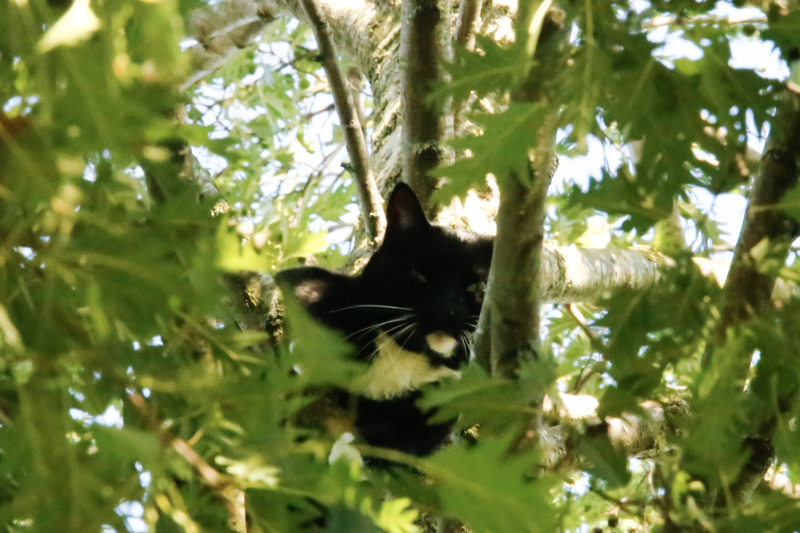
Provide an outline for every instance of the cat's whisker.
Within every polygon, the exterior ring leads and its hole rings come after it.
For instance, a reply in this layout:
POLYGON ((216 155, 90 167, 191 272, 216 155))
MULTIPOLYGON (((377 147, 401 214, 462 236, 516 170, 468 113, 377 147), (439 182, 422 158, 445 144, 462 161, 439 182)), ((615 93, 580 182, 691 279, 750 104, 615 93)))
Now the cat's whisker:
MULTIPOLYGON (((389 341, 394 340, 395 336, 397 332, 401 331, 410 326, 409 322, 403 322, 405 323, 396 324, 388 328, 381 330, 387 336, 389 341)), ((386 345, 382 344, 381 348, 386 345)))
POLYGON ((397 326, 388 330, 384 330, 388 338, 379 346, 375 350, 371 357, 373 357, 377 354, 379 354, 381 350, 391 342, 396 342, 398 336, 403 333, 408 329, 416 326, 416 324, 407 324, 404 326, 397 326))
POLYGON ((417 325, 417 324, 413 322, 409 322, 405 327, 397 331, 390 335, 390 339, 397 341, 399 337, 409 331, 413 332, 417 325))
POLYGON ((345 340, 349 340, 352 338, 354 340, 359 338, 374 330, 386 325, 399 322, 407 322, 408 319, 413 317, 413 314, 405 314, 398 317, 393 318, 377 324, 370 325, 364 328, 358 330, 345 337, 345 340))
POLYGON ((388 310, 413 311, 413 309, 406 307, 390 306, 386 305, 368 304, 358 304, 337 309, 329 311, 329 313, 334 313, 354 309, 388 310))
POLYGON ((470 351, 471 337, 467 333, 462 331, 463 332, 459 332, 459 338, 460 340, 463 344, 464 348, 467 353, 470 351))
MULTIPOLYGON (((408 332, 412 334, 412 336, 414 332, 417 328, 418 324, 415 322, 409 322, 408 326, 409 324, 408 332)), ((399 336, 404 334, 406 332, 401 330, 394 336, 396 340, 399 336)), ((411 335, 409 335, 403 343, 403 347, 405 345, 411 337, 411 335)))
MULTIPOLYGON (((405 348, 405 346, 411 338, 412 335, 409 335, 405 340, 401 346, 401 350, 405 348)), ((413 335, 413 329, 415 329, 417 325, 416 323, 412 323, 411 326, 413 326, 413 328, 411 331, 413 335)), ((400 334, 399 332, 398 335, 400 334)))
POLYGON ((466 347, 463 336, 461 332, 459 332, 457 336, 457 340, 459 345, 466 347))

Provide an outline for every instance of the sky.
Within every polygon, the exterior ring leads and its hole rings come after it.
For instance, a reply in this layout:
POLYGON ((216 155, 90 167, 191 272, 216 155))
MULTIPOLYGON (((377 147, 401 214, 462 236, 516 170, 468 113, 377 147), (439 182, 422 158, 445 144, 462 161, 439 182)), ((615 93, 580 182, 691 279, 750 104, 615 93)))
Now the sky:
MULTIPOLYGON (((602 167, 618 168, 622 161, 621 149, 591 136, 588 143, 588 153, 584 156, 570 158, 560 157, 559 167, 553 179, 553 187, 559 190, 574 183, 586 189, 590 177, 600 178, 602 167)), ((734 68, 753 69, 765 78, 785 80, 789 75, 789 67, 780 57, 779 52, 770 41, 761 41, 757 34, 752 37, 739 36, 730 41, 732 57, 729 63, 734 68)), ((746 198, 736 194, 722 194, 715 197, 704 188, 692 188, 689 192, 698 206, 720 224, 724 239, 732 246, 736 243, 746 207, 746 198)), ((652 30, 648 38, 653 43, 664 43, 656 51, 657 56, 666 66, 671 66, 673 61, 680 58, 695 60, 702 58, 703 50, 694 43, 682 37, 682 31, 671 31, 667 24, 652 30)), ((715 16, 735 21, 759 19, 764 16, 762 11, 754 8, 738 8, 720 1, 712 12, 715 16)), ((768 130, 757 131, 751 116, 747 119, 748 145, 758 153, 762 153, 768 130)), ((692 242, 695 235, 693 228, 685 227, 687 242, 692 242)), ((646 2, 636 1, 639 11, 645 7, 646 2)), ((719 254, 721 260, 731 254, 719 254)))

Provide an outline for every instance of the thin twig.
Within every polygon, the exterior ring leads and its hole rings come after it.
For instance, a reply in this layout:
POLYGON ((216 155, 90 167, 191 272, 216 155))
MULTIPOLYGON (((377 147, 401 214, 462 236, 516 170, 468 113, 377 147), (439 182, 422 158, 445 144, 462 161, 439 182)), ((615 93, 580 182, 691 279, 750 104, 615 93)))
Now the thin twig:
POLYGON ((366 123, 367 121, 364 111, 364 104, 362 95, 360 90, 361 80, 361 75, 359 71, 356 67, 351 67, 348 72, 347 76, 350 89, 353 95, 356 113, 361 127, 364 138, 367 139, 366 123))
POLYGON ((171 447, 179 455, 196 471, 202 481, 217 493, 224 502, 229 513, 229 526, 237 533, 247 533, 246 522, 246 510, 243 491, 237 487, 229 477, 220 473, 200 457, 194 449, 184 440, 176 437, 160 422, 142 395, 138 391, 130 390, 124 398, 144 422, 148 428, 157 432, 160 441, 163 445, 171 447))
MULTIPOLYGON (((479 317, 478 324, 472 338, 472 357, 487 373, 491 373, 491 305, 483 305, 479 317)), ((490 274, 486 289, 484 295, 484 302, 491 301, 492 297, 493 289, 492 275, 490 274)))
MULTIPOLYGON (((567 310, 588 338, 593 349, 602 353, 606 353, 606 345, 600 336, 594 331, 590 327, 584 316, 578 308, 576 304, 571 303, 567 305, 567 310)), ((599 372, 605 370, 607 362, 603 359, 595 360, 591 356, 588 362, 582 367, 570 392, 577 395, 590 379, 599 372), (593 363, 590 371, 584 375, 590 363, 593 363)))
POLYGON ((352 172, 357 185, 357 193, 358 201, 368 234, 373 243, 377 243, 382 237, 386 224, 381 197, 371 169, 364 136, 355 108, 353 94, 349 89, 337 61, 337 53, 332 39, 330 26, 321 17, 314 0, 302 0, 302 5, 315 36, 319 51, 319 60, 325 71, 343 131, 352 167, 352 172))
POLYGON ((727 16, 710 16, 684 17, 672 15, 661 15, 653 18, 642 23, 642 28, 648 29, 674 25, 685 27, 699 25, 709 25, 718 24, 737 25, 754 24, 758 23, 763 24, 768 22, 767 15, 760 13, 753 16, 737 17, 733 15, 727 16))
POLYGON ((570 394, 579 394, 591 378, 607 369, 607 364, 605 360, 594 361, 594 363, 588 373, 584 373, 592 360, 591 358, 581 369, 580 373, 576 378, 575 383, 570 390, 570 394))
POLYGON ((403 180, 411 186, 426 209, 430 211, 429 201, 436 184, 435 180, 428 172, 437 167, 442 157, 440 142, 441 133, 439 111, 429 103, 428 96, 439 80, 438 62, 441 56, 439 42, 437 38, 437 29, 441 16, 437 0, 405 0, 402 5, 401 18, 402 23, 400 55, 404 58, 402 77, 402 99, 404 116, 403 139, 403 180))
MULTIPOLYGON (((480 20, 480 16, 483 0, 463 0, 460 7, 457 21, 457 25, 455 34, 456 42, 467 50, 474 50, 475 34, 480 20)), ((464 127, 464 116, 467 105, 467 101, 454 102, 453 117, 453 136, 457 138, 464 127)), ((457 151, 457 157, 463 157, 463 151, 457 151)))
POLYGON ((576 304, 572 303, 567 305, 567 310, 588 338, 593 348, 599 351, 604 351, 606 348, 605 344, 600 336, 590 328, 586 319, 576 304))
POLYGON ((335 110, 335 104, 330 104, 330 105, 315 111, 310 112, 305 115, 305 120, 310 121, 313 117, 323 113, 329 112, 335 110))
POLYGON ((456 38, 456 42, 467 48, 471 48, 474 41, 475 30, 480 16, 483 0, 462 0, 458 16, 456 30, 455 34, 456 38))

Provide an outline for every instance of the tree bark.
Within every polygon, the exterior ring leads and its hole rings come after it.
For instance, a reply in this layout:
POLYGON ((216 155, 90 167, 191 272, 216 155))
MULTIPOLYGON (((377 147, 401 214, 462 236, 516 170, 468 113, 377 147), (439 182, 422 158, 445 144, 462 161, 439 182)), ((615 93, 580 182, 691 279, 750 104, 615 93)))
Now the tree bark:
POLYGON ((539 337, 540 321, 539 311, 542 297, 540 291, 542 246, 544 237, 544 202, 551 175, 542 175, 537 172, 532 178, 533 185, 529 186, 513 175, 508 185, 502 189, 501 199, 497 222, 498 230, 495 242, 489 284, 491 288, 490 310, 491 336, 491 366, 493 375, 505 377, 516 377, 520 364, 526 360, 539 357, 540 349, 539 337))
POLYGON ((403 179, 416 193, 427 213, 432 214, 429 198, 436 185, 435 179, 428 174, 441 162, 441 135, 439 114, 429 102, 428 97, 439 80, 438 62, 442 56, 437 35, 437 28, 442 18, 437 0, 404 0, 402 10, 402 26, 400 55, 403 59, 402 98, 404 120, 403 129, 403 179))
MULTIPOLYGON (((798 183, 798 156, 800 149, 800 98, 791 92, 771 123, 771 131, 761 158, 760 169, 750 188, 745 218, 725 287, 725 304, 717 330, 717 346, 724 346, 727 329, 748 321, 771 304, 771 296, 775 286, 778 269, 785 263, 791 243, 798 235, 798 223, 776 207, 786 193, 798 183)), ((735 377, 737 385, 743 385, 750 362, 749 354, 740 354, 739 370, 735 377)), ((707 352, 704 362, 705 368, 710 365, 713 352, 707 352)))
MULTIPOLYGON (((761 167, 750 188, 745 218, 724 289, 725 302, 717 328, 716 342, 709 344, 702 361, 704 370, 709 371, 715 367, 719 368, 726 386, 732 387, 736 395, 749 394, 743 388, 750 369, 753 353, 739 343, 732 347, 726 346, 728 332, 733 328, 746 324, 772 305, 772 298, 779 269, 785 264, 792 241, 800 234, 798 222, 776 207, 787 193, 797 185, 798 159, 800 152, 800 96, 789 92, 771 124, 771 131, 761 158, 761 167)), ((764 420, 754 422, 749 434, 743 437, 742 448, 750 456, 736 479, 727 487, 717 488, 720 494, 729 494, 738 501, 746 500, 762 480, 774 458, 772 441, 777 422, 778 412, 773 412, 764 420)), ((721 496, 711 499, 710 505, 718 509, 731 503, 721 496)), ((778 409, 788 409, 788 399, 778 398, 778 409)))
POLYGON ((357 186, 357 197, 361 213, 371 242, 375 245, 381 240, 386 227, 386 221, 381 196, 376 184, 370 165, 362 126, 356 108, 354 97, 338 64, 338 57, 329 26, 322 18, 313 0, 301 0, 305 13, 314 33, 318 46, 321 63, 325 71, 345 138, 352 168, 352 173, 357 186))

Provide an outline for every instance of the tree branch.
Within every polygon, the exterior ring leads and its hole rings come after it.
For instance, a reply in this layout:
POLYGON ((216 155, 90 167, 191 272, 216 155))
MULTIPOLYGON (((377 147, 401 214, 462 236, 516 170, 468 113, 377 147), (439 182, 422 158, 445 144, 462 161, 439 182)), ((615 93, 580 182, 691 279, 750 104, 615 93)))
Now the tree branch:
MULTIPOLYGON (((301 4, 296 0, 224 0, 211 7, 199 9, 192 13, 189 35, 199 41, 188 50, 192 57, 192 73, 182 85, 181 89, 187 89, 223 65, 234 53, 248 45, 273 20, 281 13, 305 20, 305 14, 301 4)), ((373 54, 379 46, 371 26, 376 23, 376 12, 372 2, 353 2, 349 0, 318 0, 317 5, 318 10, 330 26, 339 46, 355 59, 362 72, 369 72, 375 66, 376 58, 373 54)))
POLYGON ((277 5, 271 0, 252 1, 248 0, 222 1, 208 9, 198 10, 192 13, 189 34, 197 40, 197 44, 190 48, 192 59, 191 73, 181 86, 182 91, 187 89, 223 65, 234 53, 248 45, 254 37, 261 33, 269 22, 275 19, 277 5))
MULTIPOLYGON (((727 329, 748 321, 770 305, 778 270, 785 263, 791 243, 798 235, 798 223, 776 207, 785 194, 797 184, 798 175, 797 155, 800 151, 800 97, 791 93, 779 110, 772 122, 772 128, 761 161, 760 171, 754 180, 748 196, 749 200, 744 222, 724 289, 725 301, 720 322, 717 327, 717 347, 724 345, 727 329)), ((738 371, 734 378, 739 391, 744 383, 752 354, 742 353, 739 357, 738 371)), ((706 369, 711 363, 712 351, 708 351, 702 363, 706 369)))
MULTIPOLYGON (((776 207, 788 191, 796 186, 798 178, 798 164, 797 155, 800 151, 800 97, 789 91, 776 113, 761 161, 760 169, 751 186, 745 218, 724 289, 725 302, 716 331, 716 341, 708 345, 701 365, 706 372, 717 366, 725 373, 720 382, 733 388, 735 394, 742 395, 752 359, 752 351, 740 342, 726 347, 729 329, 749 322, 771 306, 779 269, 785 264, 791 244, 800 232, 798 222, 776 207)), ((746 499, 763 478, 774 458, 772 440, 777 422, 778 412, 772 412, 764 419, 755 420, 749 434, 743 437, 742 448, 749 457, 736 479, 721 488, 723 494, 729 494, 738 500, 746 499)), ((726 498, 711 498, 711 504, 716 507, 729 504, 726 498)), ((788 409, 789 402, 779 397, 778 410, 788 409)))
POLYGON ((462 0, 459 11, 455 34, 456 38, 456 42, 465 47, 470 47, 474 41, 475 30, 478 23, 483 2, 483 0, 462 0))
MULTIPOLYGON (((515 378, 523 360, 539 357, 540 351, 540 307, 544 296, 539 290, 542 278, 542 249, 544 234, 545 202, 548 188, 556 167, 555 138, 558 121, 558 111, 549 111, 539 126, 537 145, 530 150, 530 175, 527 180, 513 172, 499 183, 501 192, 497 221, 497 235, 495 240, 489 282, 492 290, 491 299, 483 303, 490 306, 491 363, 492 375, 515 378)), ((541 91, 542 80, 547 78, 546 69, 533 67, 540 64, 536 50, 539 44, 541 30, 552 17, 548 17, 550 1, 544 0, 534 11, 529 3, 517 14, 515 46, 524 49, 529 57, 524 80, 512 93, 512 99, 527 102, 543 102, 541 91)), ((541 33, 542 40, 548 39, 553 32, 541 33)))
MULTIPOLYGON (((492 287, 490 316, 491 324, 491 366, 493 375, 512 378, 516 376, 520 363, 526 359, 539 357, 540 349, 539 331, 540 327, 539 310, 543 296, 539 290, 531 290, 540 285, 542 277, 542 247, 544 235, 545 200, 552 173, 548 170, 551 159, 544 164, 537 160, 531 177, 532 185, 525 184, 516 176, 509 176, 507 185, 502 188, 500 206, 497 219, 497 235, 495 239, 489 283, 492 287)), ((540 137, 540 153, 550 154, 554 139, 554 130, 552 141, 540 137)), ((545 127, 543 133, 548 135, 550 127, 545 127)))
MULTIPOLYGON (((625 414, 620 417, 606 417, 603 421, 597 417, 598 402, 593 396, 560 393, 556 398, 544 397, 543 410, 556 416, 562 421, 557 425, 540 427, 538 434, 544 457, 544 462, 549 468, 565 471, 578 469, 582 466, 573 451, 575 444, 571 435, 575 426, 581 424, 596 427, 605 426, 604 430, 615 447, 623 452, 629 457, 655 457, 668 446, 668 436, 676 431, 682 420, 690 416, 688 405, 681 397, 669 397, 656 401, 644 401, 639 406, 645 414, 641 415, 625 414)), ((578 435, 584 435, 584 431, 578 431, 578 435)))
POLYGON ((441 159, 439 113, 429 103, 427 98, 439 78, 438 60, 441 54, 437 34, 437 27, 441 18, 437 0, 404 0, 402 7, 401 54, 404 59, 402 78, 402 99, 404 116, 403 139, 403 178, 416 193, 426 210, 430 211, 429 198, 435 187, 435 180, 427 173, 438 165, 441 159))
POLYGON ((605 292, 621 287, 628 287, 635 290, 640 290, 652 286, 659 278, 659 269, 668 266, 674 266, 676 262, 650 248, 640 247, 628 250, 597 249, 545 246, 542 257, 542 274, 539 283, 542 301, 549 303, 576 303, 594 300, 605 292))
MULTIPOLYGON (((625 287, 637 290, 646 289, 657 282, 662 268, 674 266, 674 261, 652 249, 644 247, 628 250, 596 249, 584 249, 543 245, 540 263, 540 274, 537 281, 531 279, 529 283, 538 283, 539 303, 575 303, 591 301, 610 291, 625 287)), ((491 370, 490 356, 491 352, 491 307, 484 304, 473 339, 472 355, 487 372, 491 370)), ((494 295, 494 278, 490 275, 484 302, 496 301, 494 295)), ((529 292, 532 285, 522 289, 521 283, 518 287, 520 294, 529 292)), ((717 272, 703 272, 714 276, 717 272)), ((787 289, 783 294, 791 294, 787 289)))
POLYGON ((352 173, 356 182, 358 203, 370 238, 374 243, 378 242, 385 230, 386 222, 381 199, 369 162, 365 139, 356 109, 352 91, 347 86, 347 82, 338 65, 336 49, 332 39, 330 27, 322 18, 313 0, 300 0, 316 39, 320 54, 320 61, 326 73, 345 139, 352 166, 352 173))
POLYGON ((244 492, 240 489, 226 476, 220 473, 200 457, 188 443, 182 439, 175 437, 164 425, 160 423, 142 395, 135 391, 129 391, 128 395, 123 397, 139 416, 148 428, 156 432, 162 445, 170 447, 191 466, 206 485, 215 491, 225 504, 229 514, 229 526, 237 533, 247 533, 245 498, 244 492))

